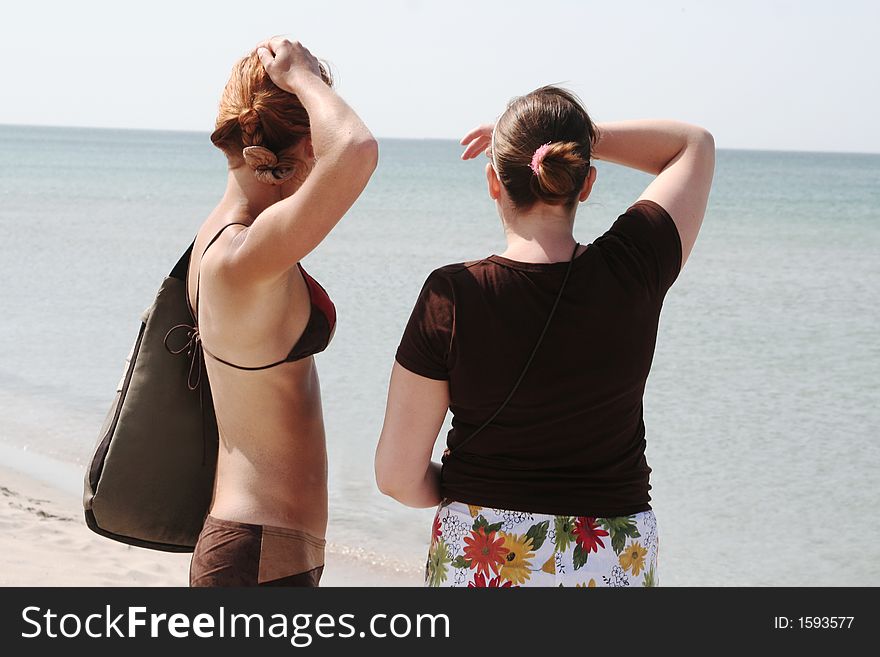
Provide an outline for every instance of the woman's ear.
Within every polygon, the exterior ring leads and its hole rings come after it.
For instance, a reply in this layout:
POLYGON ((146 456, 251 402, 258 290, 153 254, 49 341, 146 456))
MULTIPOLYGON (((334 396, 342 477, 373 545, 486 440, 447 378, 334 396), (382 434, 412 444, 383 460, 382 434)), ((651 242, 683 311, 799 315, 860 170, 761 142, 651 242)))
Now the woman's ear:
POLYGON ((589 172, 585 179, 582 189, 579 195, 579 201, 582 202, 586 201, 590 194, 597 175, 597 170, 594 166, 590 166, 589 172))
POLYGON ((489 195, 492 200, 496 201, 499 199, 501 191, 501 184, 493 166, 491 163, 487 163, 486 168, 486 175, 489 195))

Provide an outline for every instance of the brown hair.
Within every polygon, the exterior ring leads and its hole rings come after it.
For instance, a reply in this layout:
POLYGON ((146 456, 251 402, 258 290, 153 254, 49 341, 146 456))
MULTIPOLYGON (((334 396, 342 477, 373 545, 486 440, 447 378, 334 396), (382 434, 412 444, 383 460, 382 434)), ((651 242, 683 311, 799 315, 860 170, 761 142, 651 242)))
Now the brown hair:
MULTIPOLYGON (((232 73, 224 89, 211 141, 232 160, 243 157, 258 179, 269 184, 277 184, 298 175, 303 180, 309 169, 302 162, 298 162, 289 150, 311 132, 308 114, 296 95, 283 90, 272 82, 255 51, 241 59, 233 66, 232 73)), ((333 86, 328 66, 321 62, 321 75, 326 84, 333 86)))
POLYGON ((589 171, 592 148, 598 137, 598 131, 578 98, 571 92, 555 86, 546 86, 511 101, 495 126, 491 155, 500 180, 515 206, 527 209, 539 201, 552 205, 571 205, 576 201, 589 171), (533 170, 530 166, 537 150, 545 144, 550 144, 533 170))

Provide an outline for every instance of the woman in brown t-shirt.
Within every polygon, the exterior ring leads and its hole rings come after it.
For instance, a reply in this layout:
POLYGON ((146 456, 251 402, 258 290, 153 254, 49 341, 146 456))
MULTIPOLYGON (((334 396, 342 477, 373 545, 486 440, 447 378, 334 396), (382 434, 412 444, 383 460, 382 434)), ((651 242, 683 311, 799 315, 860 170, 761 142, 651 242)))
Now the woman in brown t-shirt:
POLYGON ((432 531, 425 584, 436 586, 604 586, 657 585, 658 531, 650 503, 642 398, 652 359, 662 301, 691 251, 703 219, 714 168, 714 141, 705 129, 672 121, 632 121, 595 126, 576 97, 557 87, 545 87, 512 101, 495 125, 481 126, 465 136, 463 160, 488 152, 487 188, 502 220, 508 248, 500 255, 438 268, 427 278, 401 340, 391 378, 385 421, 376 456, 376 476, 380 489, 408 506, 439 506, 432 531), (657 175, 635 203, 602 236, 585 246, 577 244, 572 232, 577 205, 587 199, 597 176, 591 158, 608 160, 657 175), (454 416, 442 465, 431 461, 431 453, 448 408, 454 416))

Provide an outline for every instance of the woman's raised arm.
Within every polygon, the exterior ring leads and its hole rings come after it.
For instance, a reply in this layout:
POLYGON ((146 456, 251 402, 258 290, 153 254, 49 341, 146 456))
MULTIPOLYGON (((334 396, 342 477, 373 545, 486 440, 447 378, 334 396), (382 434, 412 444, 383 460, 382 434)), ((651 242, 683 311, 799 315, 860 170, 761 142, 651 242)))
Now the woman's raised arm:
POLYGON ((229 255, 228 262, 235 271, 238 279, 257 281, 282 275, 316 247, 346 213, 364 189, 377 165, 378 157, 378 144, 367 127, 349 105, 321 79, 318 60, 298 42, 275 38, 258 46, 258 55, 272 81, 286 91, 296 94, 309 115, 312 143, 316 164, 300 188, 291 196, 274 204, 261 213, 250 228, 241 232, 229 255))
POLYGON ((598 124, 599 140, 592 151, 596 158, 634 168, 657 175, 638 199, 654 201, 666 210, 676 224, 682 243, 682 267, 690 254, 701 226, 714 173, 715 149, 713 136, 703 128, 685 123, 663 120, 637 120, 598 124))

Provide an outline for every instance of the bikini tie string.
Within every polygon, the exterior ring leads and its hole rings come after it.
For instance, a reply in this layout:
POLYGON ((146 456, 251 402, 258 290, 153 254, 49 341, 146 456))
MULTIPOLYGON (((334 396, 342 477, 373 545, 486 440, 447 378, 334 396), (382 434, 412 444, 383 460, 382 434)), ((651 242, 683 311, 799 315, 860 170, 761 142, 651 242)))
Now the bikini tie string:
POLYGON ((187 386, 190 391, 195 391, 198 387, 199 393, 200 410, 202 417, 202 444, 203 450, 202 465, 206 465, 207 461, 208 439, 206 423, 205 404, 204 398, 205 386, 200 386, 204 361, 203 348, 198 328, 197 326, 183 323, 174 326, 167 332, 163 342, 166 349, 171 355, 182 355, 190 358, 190 364, 187 379, 187 386), (178 348, 174 349, 168 343, 173 333, 181 330, 186 330, 186 342, 178 348))
POLYGON ((190 358, 190 365, 187 377, 187 385, 190 391, 196 390, 200 383, 204 357, 198 326, 182 323, 174 326, 167 332, 164 341, 164 345, 167 351, 173 355, 182 355, 190 358), (186 330, 186 341, 178 348, 172 348, 169 344, 169 340, 174 333, 181 330, 186 330))

